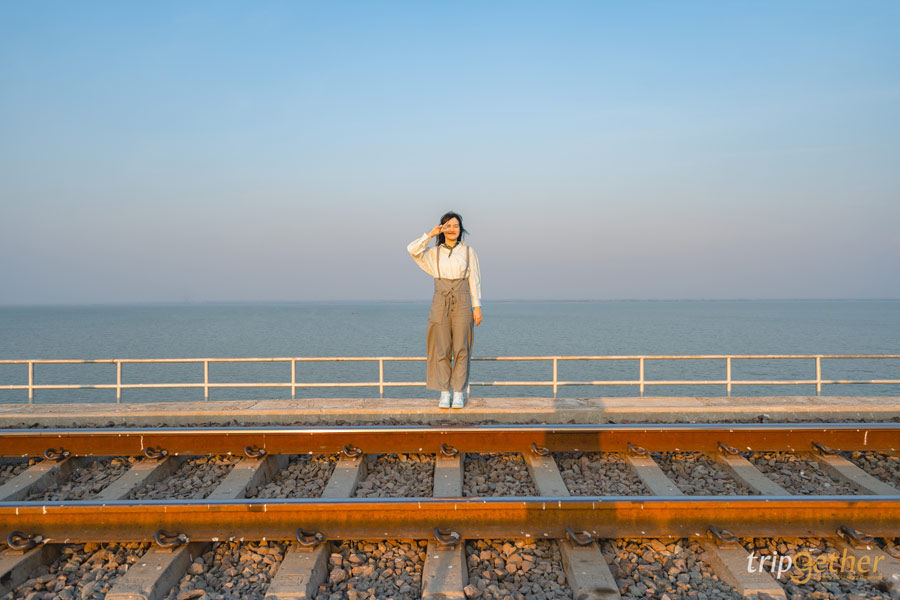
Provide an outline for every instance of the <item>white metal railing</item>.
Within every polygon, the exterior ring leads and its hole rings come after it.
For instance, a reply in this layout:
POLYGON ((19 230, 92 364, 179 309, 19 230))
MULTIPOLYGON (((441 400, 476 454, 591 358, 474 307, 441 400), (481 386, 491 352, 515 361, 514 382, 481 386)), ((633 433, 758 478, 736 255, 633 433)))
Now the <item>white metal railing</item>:
MULTIPOLYGON (((121 403, 124 389, 180 389, 203 388, 205 400, 209 399, 210 389, 229 388, 290 388, 293 399, 298 388, 344 388, 377 387, 382 398, 386 387, 422 387, 426 383, 421 381, 384 381, 384 362, 425 362, 425 357, 298 357, 276 358, 194 358, 172 359, 62 359, 0 360, 0 365, 27 365, 27 385, 0 385, 0 390, 27 390, 29 403, 33 403, 36 390, 72 390, 95 389, 116 390, 116 401, 121 403), (297 382, 296 367, 299 362, 378 362, 379 381, 345 382, 297 382), (116 384, 35 384, 35 366, 51 364, 114 364, 116 368, 116 384), (209 376, 210 363, 290 363, 292 379, 288 382, 211 382, 209 376), (123 366, 130 364, 177 364, 203 364, 203 383, 123 383, 123 366)), ((552 387, 554 397, 562 386, 637 386, 642 397, 647 386, 695 386, 722 385, 730 396, 734 386, 815 385, 817 395, 821 395, 823 385, 871 384, 888 385, 900 385, 900 379, 844 380, 838 379, 822 379, 822 361, 829 360, 862 359, 871 360, 900 359, 900 355, 623 355, 619 356, 523 356, 473 357, 472 361, 511 361, 526 362, 541 361, 552 362, 552 380, 470 382, 470 386, 529 386, 552 387), (813 360, 815 368, 815 378, 771 380, 736 380, 732 378, 732 364, 733 360, 813 360), (637 361, 639 378, 635 380, 606 380, 576 381, 558 380, 559 361, 637 361), (686 360, 725 361, 725 379, 669 380, 646 379, 645 361, 681 361, 686 360)))

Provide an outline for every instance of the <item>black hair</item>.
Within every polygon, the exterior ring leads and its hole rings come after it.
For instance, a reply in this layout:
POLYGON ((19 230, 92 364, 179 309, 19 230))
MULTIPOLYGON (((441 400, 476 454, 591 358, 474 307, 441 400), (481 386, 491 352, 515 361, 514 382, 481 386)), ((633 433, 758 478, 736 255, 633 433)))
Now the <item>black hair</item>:
MULTIPOLYGON (((460 233, 458 238, 458 242, 463 240, 464 235, 468 231, 464 229, 462 217, 457 212, 450 211, 443 215, 440 220, 440 224, 442 225, 454 218, 458 220, 460 227, 460 233)), ((445 238, 444 233, 439 233, 436 237, 436 246, 440 246, 445 243, 445 238)))

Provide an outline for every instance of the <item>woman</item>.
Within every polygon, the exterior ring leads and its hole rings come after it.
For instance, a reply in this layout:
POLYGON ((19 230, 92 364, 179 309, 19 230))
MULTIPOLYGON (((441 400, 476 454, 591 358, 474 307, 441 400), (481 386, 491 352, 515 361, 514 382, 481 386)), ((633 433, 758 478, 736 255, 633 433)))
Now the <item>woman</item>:
POLYGON ((434 278, 435 290, 429 317, 426 340, 427 350, 426 388, 441 391, 438 407, 443 408, 462 408, 466 405, 464 391, 468 385, 469 366, 474 335, 473 322, 476 327, 482 323, 480 273, 477 256, 474 250, 461 241, 465 232, 460 214, 449 212, 441 217, 440 224, 407 246, 408 251, 420 268, 434 278), (429 241, 436 237, 435 247, 426 250, 429 241))

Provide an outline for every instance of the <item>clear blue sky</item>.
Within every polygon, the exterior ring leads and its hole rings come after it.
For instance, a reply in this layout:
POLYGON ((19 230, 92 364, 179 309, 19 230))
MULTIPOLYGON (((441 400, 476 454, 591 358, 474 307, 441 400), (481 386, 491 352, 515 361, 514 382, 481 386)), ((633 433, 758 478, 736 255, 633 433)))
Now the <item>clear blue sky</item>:
POLYGON ((405 246, 451 209, 462 213, 482 263, 485 305, 496 299, 743 298, 899 298, 900 280, 900 3, 894 1, 522 2, 0 2, 0 304, 430 298, 430 282, 405 254, 405 246))

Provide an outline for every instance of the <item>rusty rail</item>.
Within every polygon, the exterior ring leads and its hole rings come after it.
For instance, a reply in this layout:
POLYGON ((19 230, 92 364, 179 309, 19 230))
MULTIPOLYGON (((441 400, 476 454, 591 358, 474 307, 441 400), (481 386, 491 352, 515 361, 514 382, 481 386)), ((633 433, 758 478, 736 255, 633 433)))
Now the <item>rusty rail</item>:
POLYGON ((365 453, 439 453, 443 444, 464 452, 530 452, 533 443, 554 452, 577 451, 626 452, 631 444, 652 451, 685 451, 718 452, 720 442, 744 451, 811 451, 815 442, 839 450, 862 450, 892 452, 900 449, 900 423, 831 423, 769 424, 716 423, 712 424, 528 425, 452 426, 286 427, 133 428, 21 429, 0 430, 0 457, 42 457, 48 448, 67 451, 73 456, 141 456, 149 448, 164 449, 171 455, 245 454, 245 448, 254 446, 271 454, 338 453, 347 445, 358 447, 365 453))
POLYGON ((47 542, 151 541, 159 529, 181 532, 194 541, 215 541, 231 539, 293 539, 298 528, 321 533, 325 539, 431 538, 435 527, 451 528, 463 538, 565 538, 568 527, 600 537, 704 537, 710 525, 725 527, 737 536, 833 536, 842 524, 879 536, 900 535, 900 497, 871 496, 731 497, 640 497, 388 499, 223 501, 71 502, 0 503, 0 533, 6 534, 12 529, 41 535, 47 542))
MULTIPOLYGON (((454 530, 462 539, 523 537, 563 539, 569 529, 596 537, 700 537, 713 526, 743 537, 790 536, 832 536, 842 525, 877 536, 900 536, 900 495, 858 496, 684 496, 355 499, 168 500, 150 501, 0 501, 0 536, 16 531, 50 542, 150 541, 161 530, 177 532, 197 542, 236 539, 294 539, 299 530, 319 533, 323 539, 430 538, 436 527, 454 530)), ((154 455, 248 454, 260 458, 262 449, 271 454, 336 453, 353 446, 365 453, 409 452, 438 453, 449 448, 459 452, 511 451, 515 452, 576 451, 625 452, 638 446, 648 451, 686 451, 718 452, 722 445, 748 451, 785 450, 807 452, 826 446, 837 451, 861 450, 895 452, 900 444, 900 423, 841 424, 529 425, 449 427, 347 427, 305 428, 277 427, 0 430, 0 457, 140 455, 152 447, 154 455)))

